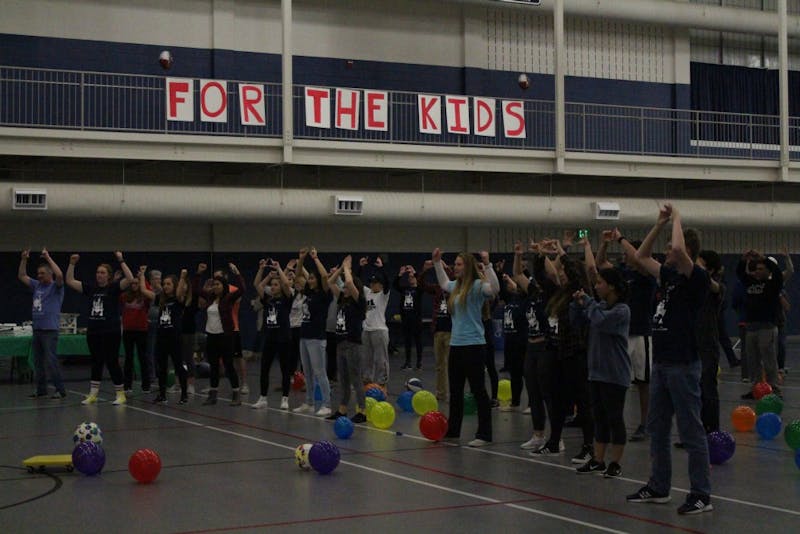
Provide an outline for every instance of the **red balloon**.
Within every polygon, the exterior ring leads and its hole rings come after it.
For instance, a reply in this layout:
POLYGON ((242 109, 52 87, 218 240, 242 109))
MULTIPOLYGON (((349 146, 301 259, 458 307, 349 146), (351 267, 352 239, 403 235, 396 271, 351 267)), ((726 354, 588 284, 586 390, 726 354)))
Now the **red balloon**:
POLYGON ((160 472, 162 465, 159 455, 154 451, 150 449, 140 449, 131 455, 128 466, 130 474, 140 483, 149 483, 155 480, 160 472))
POLYGON ((763 397, 767 395, 772 393, 772 388, 769 383, 763 382, 759 382, 754 385, 752 389, 753 396, 756 400, 760 400, 763 397))
POLYGON ((432 441, 440 441, 445 435, 448 429, 448 422, 446 417, 439 411, 431 411, 428 412, 420 418, 419 428, 423 436, 432 441))
POLYGON ((295 371, 292 381, 292 389, 298 391, 304 388, 306 384, 304 374, 300 371, 295 371))

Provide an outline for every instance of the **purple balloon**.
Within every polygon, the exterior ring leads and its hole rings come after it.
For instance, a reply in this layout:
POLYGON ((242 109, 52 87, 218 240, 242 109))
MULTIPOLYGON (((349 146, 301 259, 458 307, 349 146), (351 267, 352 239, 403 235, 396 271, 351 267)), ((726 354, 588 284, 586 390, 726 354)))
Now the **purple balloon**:
POLYGON ((103 448, 95 442, 79 442, 74 449, 72 455, 72 462, 75 469, 88 476, 95 475, 100 473, 105 463, 105 454, 103 448))
POLYGON ((340 453, 338 447, 331 442, 322 440, 316 443, 312 446, 308 454, 309 462, 314 469, 321 474, 327 474, 331 472, 338 466, 340 459, 340 453))
POLYGON ((708 434, 707 438, 708 442, 709 456, 711 464, 716 465, 720 465, 727 461, 734 455, 736 444, 734 437, 730 433, 723 431, 716 431, 708 434))

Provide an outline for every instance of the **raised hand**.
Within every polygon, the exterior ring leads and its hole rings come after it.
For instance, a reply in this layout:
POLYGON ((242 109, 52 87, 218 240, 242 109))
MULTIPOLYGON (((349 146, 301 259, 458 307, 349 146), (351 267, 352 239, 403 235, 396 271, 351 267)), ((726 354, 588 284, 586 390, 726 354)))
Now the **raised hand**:
POLYGON ((30 249, 26 249, 21 252, 21 259, 26 260, 28 260, 30 257, 30 249))
POLYGON ((513 250, 515 255, 522 255, 523 253, 523 246, 521 242, 517 240, 514 245, 513 250))
POLYGON ((304 247, 300 249, 299 254, 299 258, 302 259, 303 259, 308 255, 309 249, 308 247, 304 247))
POLYGON ((374 265, 379 268, 382 268, 383 266, 383 262, 381 257, 379 256, 377 256, 375 260, 374 265))
POLYGON ((500 261, 495 262, 495 270, 498 272, 502 272, 505 266, 505 259, 498 260, 500 261))
POLYGON ((50 257, 49 253, 46 248, 43 247, 41 252, 39 256, 45 259, 49 261, 50 257))
POLYGON ((485 265, 488 265, 490 262, 489 255, 488 251, 480 251, 479 255, 480 255, 481 262, 485 265))
POLYGON ((402 276, 407 270, 407 266, 401 266, 398 273, 398 276, 402 276))
POLYGON ((343 259, 342 264, 342 268, 347 270, 351 269, 352 265, 352 255, 348 255, 343 259))
POLYGON ((188 276, 188 270, 186 269, 181 269, 180 274, 180 278, 183 279, 187 278, 188 276))
POLYGON ((614 231, 612 230, 602 230, 601 235, 602 241, 607 243, 613 241, 614 239, 614 231))
POLYGON ((612 239, 615 241, 619 241, 620 238, 622 238, 622 234, 618 228, 614 228, 612 232, 612 239))
POLYGON ((124 257, 122 252, 120 251, 115 251, 114 253, 115 259, 116 259, 118 263, 120 263, 124 262, 124 257))
POLYGON ((293 258, 286 264, 286 270, 290 270, 295 268, 297 263, 297 259, 293 258))
POLYGON ((563 233, 563 237, 562 242, 563 246, 570 246, 574 241, 575 235, 575 231, 573 230, 565 230, 563 233))
POLYGON ((361 257, 359 260, 359 264, 362 268, 363 267, 367 265, 369 260, 368 257, 361 257))
POLYGON ((318 256, 317 255, 317 251, 315 247, 311 247, 309 251, 309 256, 313 259, 311 260, 316 260, 318 256))
POLYGON ((208 267, 209 266, 205 263, 202 262, 198 264, 197 270, 197 274, 201 274, 207 271, 208 267))
POLYGON ((271 260, 268 262, 268 266, 271 270, 280 271, 281 269, 280 263, 276 260, 271 260))
POLYGON ((233 275, 238 275, 240 274, 238 269, 234 263, 230 262, 229 262, 228 266, 231 273, 235 274, 233 275))
POLYGON ((437 262, 441 261, 442 256, 442 252, 440 248, 439 249, 438 247, 433 250, 432 255, 432 262, 437 262))
POLYGON ((672 212, 672 208, 671 204, 665 204, 659 209, 659 213, 657 222, 661 224, 666 224, 669 220, 671 216, 672 212))
POLYGON ((266 266, 267 268, 267 260, 262 258, 262 259, 259 260, 258 264, 259 270, 263 270, 266 266))
POLYGON ((142 276, 144 275, 147 269, 147 265, 141 265, 138 270, 137 276, 141 277, 142 276))
POLYGON ((76 265, 79 261, 80 257, 79 254, 72 254, 70 257, 70 264, 72 265, 76 265))

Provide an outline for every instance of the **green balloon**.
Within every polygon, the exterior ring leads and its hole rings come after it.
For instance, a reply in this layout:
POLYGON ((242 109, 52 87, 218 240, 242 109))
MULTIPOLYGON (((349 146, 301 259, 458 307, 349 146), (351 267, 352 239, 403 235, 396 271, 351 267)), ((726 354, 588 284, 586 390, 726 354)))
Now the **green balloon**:
POLYGON ((416 414, 422 416, 429 412, 438 410, 438 402, 435 396, 431 392, 424 390, 416 392, 412 398, 412 406, 416 414))
POLYGON ((474 415, 477 411, 477 404, 474 395, 470 392, 464 393, 464 408, 463 413, 466 415, 474 415))
POLYGON ((777 415, 781 414, 783 407, 783 401, 776 394, 770 394, 763 397, 757 402, 755 411, 758 416, 764 413, 774 413, 777 415))
POLYGON ((500 401, 510 401, 512 398, 511 382, 507 379, 503 379, 498 382, 498 386, 497 399, 500 401))
POLYGON ((371 412, 370 421, 376 428, 383 429, 388 429, 394 422, 396 413, 393 406, 389 403, 385 401, 379 401, 373 406, 371 412))
POLYGON ((800 448, 800 419, 795 419, 785 427, 784 433, 784 437, 787 444, 791 450, 796 451, 800 448))

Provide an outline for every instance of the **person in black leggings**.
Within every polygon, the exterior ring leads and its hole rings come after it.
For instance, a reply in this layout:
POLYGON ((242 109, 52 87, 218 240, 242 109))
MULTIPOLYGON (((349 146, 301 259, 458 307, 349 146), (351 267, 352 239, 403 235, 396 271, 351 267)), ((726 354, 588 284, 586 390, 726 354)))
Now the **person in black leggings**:
POLYGON ((505 366, 510 376, 511 390, 512 396, 510 406, 501 405, 500 411, 511 411, 517 409, 520 405, 520 399, 523 387, 524 369, 524 363, 527 339, 526 302, 526 294, 511 277, 504 273, 502 277, 501 290, 498 298, 504 303, 503 316, 504 346, 504 356, 505 366))
POLYGON ((405 362, 400 369, 411 369, 411 354, 412 344, 416 349, 416 370, 422 370, 422 295, 424 291, 423 285, 419 282, 415 269, 410 265, 401 266, 398 274, 393 283, 393 288, 403 296, 400 311, 405 349, 405 362), (407 278, 404 284, 402 278, 407 278))
POLYGON ((170 275, 162 279, 162 292, 159 298, 159 313, 157 326, 156 349, 157 373, 159 385, 159 393, 153 402, 158 403, 166 403, 168 361, 171 359, 174 369, 179 381, 181 391, 180 404, 186 404, 188 400, 187 379, 188 372, 183 360, 183 353, 181 347, 182 337, 181 333, 182 321, 189 282, 187 269, 182 269, 179 280, 175 275, 170 275))

